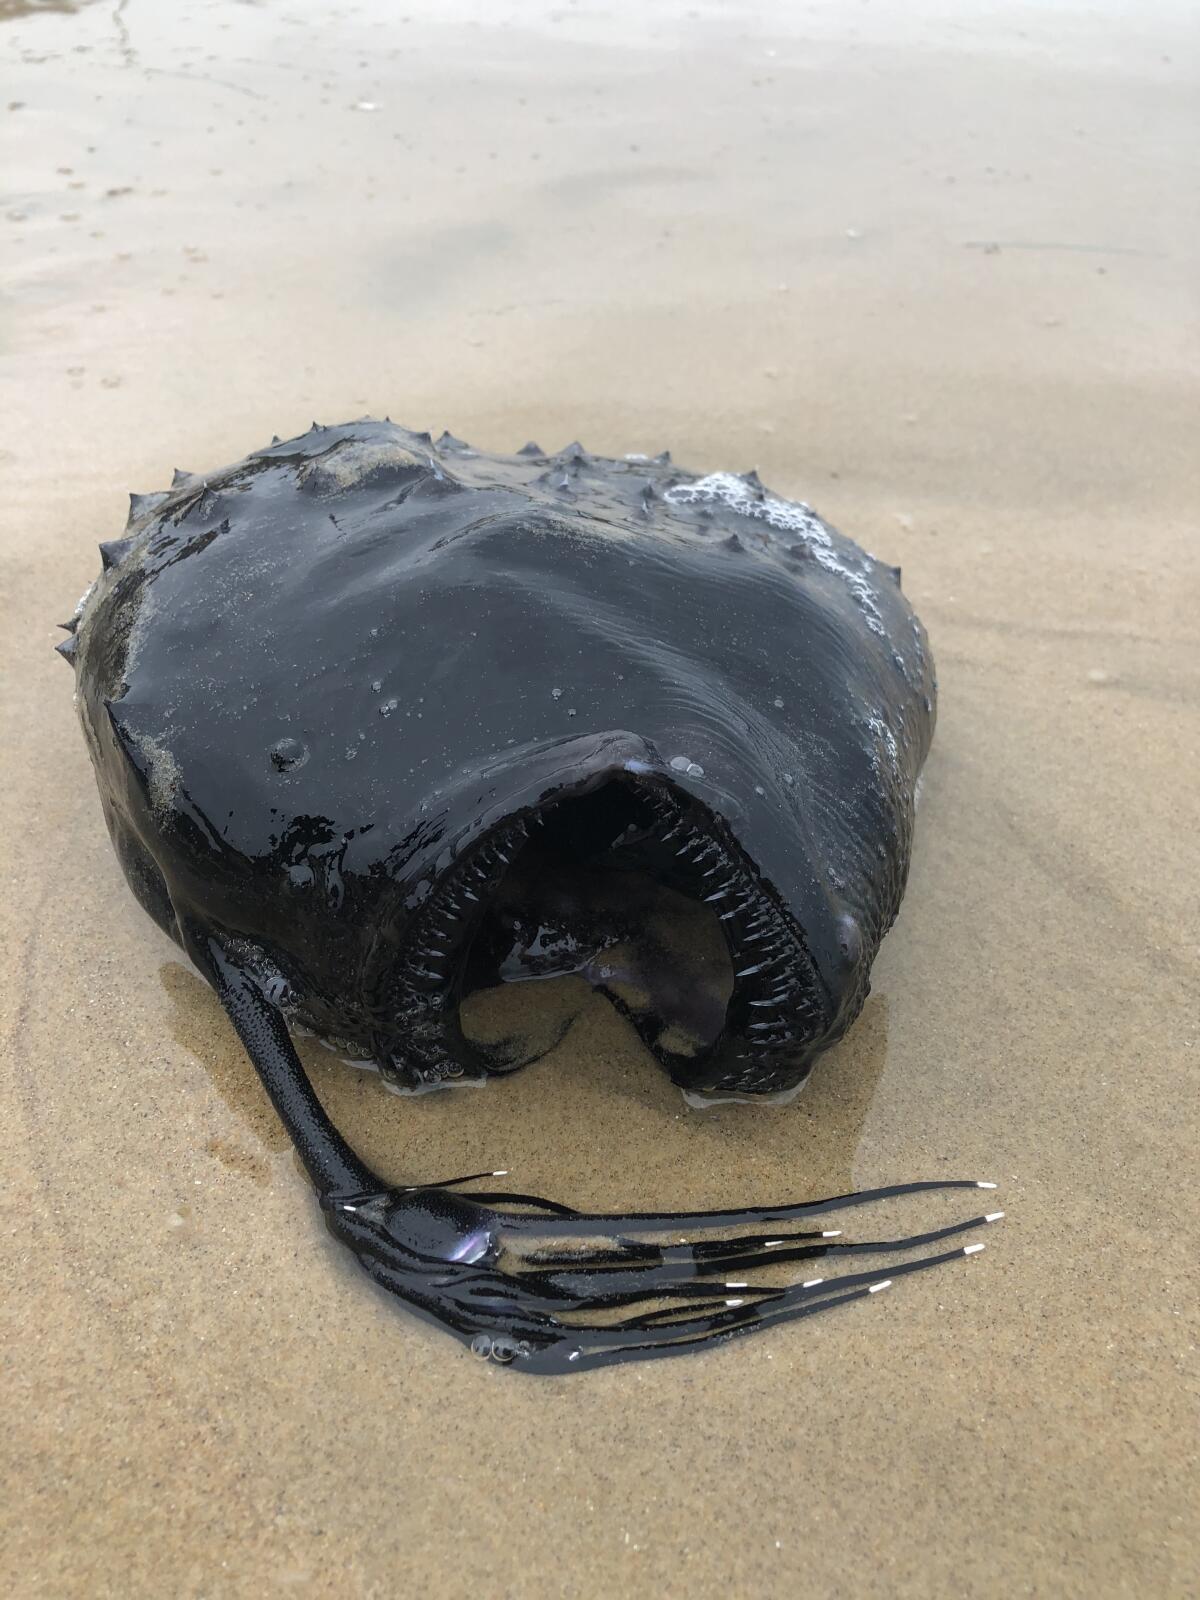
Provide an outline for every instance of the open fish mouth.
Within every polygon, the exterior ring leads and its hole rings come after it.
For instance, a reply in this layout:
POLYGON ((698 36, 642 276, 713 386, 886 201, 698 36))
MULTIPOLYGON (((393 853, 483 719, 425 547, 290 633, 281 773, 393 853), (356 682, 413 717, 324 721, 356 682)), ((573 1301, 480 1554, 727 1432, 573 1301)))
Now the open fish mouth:
POLYGON ((543 1056, 559 1042, 591 991, 599 991, 624 1014, 673 1081, 689 1093, 750 1096, 790 1090, 802 1083, 833 1019, 833 1003, 806 948, 803 930, 777 899, 717 813, 661 777, 619 771, 589 778, 497 823, 460 852, 407 923, 384 1008, 386 1028, 376 1047, 387 1074, 400 1088, 419 1089, 515 1069, 543 1056), (551 980, 560 993, 531 1008, 527 985, 551 980))

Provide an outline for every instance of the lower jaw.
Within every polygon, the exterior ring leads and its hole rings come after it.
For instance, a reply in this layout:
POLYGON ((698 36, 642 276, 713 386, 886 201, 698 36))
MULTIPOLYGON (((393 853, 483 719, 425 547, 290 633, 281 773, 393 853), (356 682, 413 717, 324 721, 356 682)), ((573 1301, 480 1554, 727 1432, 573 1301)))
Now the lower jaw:
POLYGON ((687 1105, 694 1110, 704 1111, 726 1104, 750 1104, 780 1107, 790 1105, 806 1089, 811 1069, 807 1069, 800 1079, 789 1087, 757 1093, 717 1092, 708 1093, 686 1088, 681 1089, 682 1096, 687 1105))
MULTIPOLYGON (((734 977, 723 1030, 711 1046, 694 1056, 675 1056, 653 1047, 654 1028, 643 1029, 631 1014, 630 1019, 690 1104, 706 1106, 731 1099, 776 1104, 800 1092, 829 1028, 829 1001, 796 925, 771 896, 718 819, 699 804, 662 783, 642 778, 611 779, 629 786, 654 816, 647 842, 667 864, 658 878, 712 908, 725 937, 734 977)), ((408 1094, 480 1082, 515 1069, 491 1060, 464 1035, 460 1020, 461 966, 485 907, 515 857, 568 793, 543 809, 515 816, 490 831, 444 876, 407 933, 397 973, 385 1002, 386 1029, 375 1036, 372 1052, 389 1087, 408 1094)))

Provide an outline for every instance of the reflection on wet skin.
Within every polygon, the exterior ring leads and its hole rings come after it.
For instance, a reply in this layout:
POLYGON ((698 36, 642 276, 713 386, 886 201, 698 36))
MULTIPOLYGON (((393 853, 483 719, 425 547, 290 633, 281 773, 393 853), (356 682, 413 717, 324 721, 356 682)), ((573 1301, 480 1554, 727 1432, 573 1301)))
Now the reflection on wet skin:
MULTIPOLYGON (((600 1169, 621 1173, 613 1190, 596 1195, 597 1202, 651 1207, 678 1202, 681 1177, 686 1176, 688 1205, 734 1200, 728 1174, 739 1174, 736 1189, 758 1192, 767 1184, 778 1202, 855 1190, 855 1153, 887 1060, 888 1002, 883 995, 870 996, 854 1029, 817 1067, 801 1096, 790 1105, 718 1104, 704 1111, 690 1110, 628 1024, 595 994, 571 1008, 575 1018, 561 1040, 541 1061, 477 1093, 464 1089, 417 1097, 397 1097, 374 1072, 354 1068, 313 1038, 296 1041, 321 1100, 342 1129, 392 1181, 431 1181, 464 1165, 536 1163, 535 1181, 552 1186, 578 1177, 596 1142, 604 1146, 600 1169), (602 1138, 597 1127, 597 1106, 608 1106, 602 1138)), ((172 1004, 168 1022, 173 1038, 200 1063, 220 1098, 258 1148, 221 1133, 209 1134, 203 1148, 226 1167, 258 1184, 269 1183, 272 1159, 292 1148, 211 988, 182 963, 164 962, 158 975, 172 1004)), ((555 989, 572 979, 522 987, 529 1010, 557 1011, 555 989)))

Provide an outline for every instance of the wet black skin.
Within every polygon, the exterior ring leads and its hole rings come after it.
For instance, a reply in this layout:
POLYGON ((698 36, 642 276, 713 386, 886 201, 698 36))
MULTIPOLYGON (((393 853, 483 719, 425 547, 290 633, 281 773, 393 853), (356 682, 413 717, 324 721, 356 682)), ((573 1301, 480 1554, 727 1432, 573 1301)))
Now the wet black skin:
POLYGON ((76 668, 78 705, 112 841, 135 894, 215 987, 313 1178, 330 1225, 377 1280, 493 1357, 544 1372, 685 1349, 864 1294, 880 1273, 851 1274, 808 1290, 726 1291, 727 1273, 842 1248, 887 1249, 943 1237, 830 1247, 795 1222, 836 1204, 696 1216, 587 1217, 538 1199, 429 1184, 389 1191, 328 1124, 290 1041, 289 1019, 376 1063, 399 1088, 424 1089, 512 1070, 556 1042, 520 1033, 473 1035, 459 1012, 467 995, 500 993, 510 978, 579 972, 621 1007, 678 1085, 712 1095, 756 1096, 797 1086, 860 1012, 878 945, 896 915, 908 869, 916 781, 933 732, 935 687, 924 632, 900 591, 898 576, 806 510, 767 494, 755 477, 699 479, 660 459, 605 461, 574 445, 552 457, 531 446, 507 458, 367 419, 311 431, 203 478, 180 473, 166 494, 134 497, 125 538, 101 547, 105 567, 59 647, 76 668), (711 922, 728 973, 722 990, 662 934, 659 901, 711 922))

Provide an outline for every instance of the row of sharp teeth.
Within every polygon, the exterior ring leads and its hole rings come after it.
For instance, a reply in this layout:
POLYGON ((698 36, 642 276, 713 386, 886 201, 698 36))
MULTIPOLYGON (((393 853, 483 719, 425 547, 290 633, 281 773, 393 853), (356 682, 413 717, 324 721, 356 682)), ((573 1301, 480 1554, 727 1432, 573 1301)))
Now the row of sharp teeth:
POLYGON ((730 850, 688 816, 685 810, 666 793, 653 792, 648 796, 664 830, 656 835, 662 843, 674 844, 676 858, 689 869, 705 903, 712 905, 726 932, 734 962, 735 980, 757 979, 746 1005, 756 1016, 745 1028, 746 1045, 735 1054, 738 1061, 764 1060, 777 1051, 814 1036, 824 1026, 815 971, 792 925, 755 882, 749 868, 730 850))
POLYGON ((392 1003, 391 1011, 404 1036, 406 1048, 420 1065, 423 1077, 461 1077, 466 1069, 446 1048, 444 1011, 450 991, 454 964, 461 952, 464 925, 489 890, 493 888, 528 837, 531 828, 525 819, 518 819, 494 833, 449 873, 424 911, 418 912, 399 959, 400 991, 392 1003))

